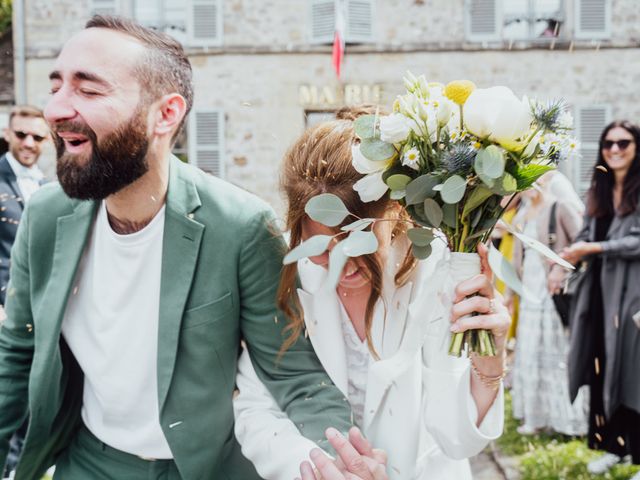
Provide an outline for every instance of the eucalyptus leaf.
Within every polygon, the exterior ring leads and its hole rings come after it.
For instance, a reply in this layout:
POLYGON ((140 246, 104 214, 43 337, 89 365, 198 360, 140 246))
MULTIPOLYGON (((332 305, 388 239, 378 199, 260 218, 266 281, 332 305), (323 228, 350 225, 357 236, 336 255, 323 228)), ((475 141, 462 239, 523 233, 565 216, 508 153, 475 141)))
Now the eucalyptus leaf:
POLYGON ((424 201, 424 210, 426 218, 430 222, 433 227, 438 228, 442 222, 443 216, 443 212, 440 206, 434 199, 429 198, 424 201))
POLYGON ((480 221, 482 217, 483 213, 483 209, 481 208, 479 209, 477 209, 472 220, 471 225, 472 228, 476 228, 480 221))
POLYGON ((368 159, 374 161, 383 161, 391 159, 396 154, 396 150, 393 144, 386 143, 378 138, 364 138, 360 144, 360 152, 368 159))
POLYGON ((512 175, 507 172, 505 172, 502 177, 496 180, 493 188, 492 189, 493 192, 499 195, 504 196, 514 193, 517 189, 517 181, 512 175))
POLYGON ((478 176, 481 180, 485 186, 491 189, 493 188, 496 182, 495 180, 487 176, 483 173, 478 173, 478 176))
POLYGON ((423 246, 418 246, 414 243, 412 246, 412 253, 415 258, 420 259, 424 259, 428 258, 431 254, 432 253, 432 249, 431 245, 423 246))
POLYGON ((373 223, 375 219, 369 218, 363 218, 365 219, 360 219, 352 223, 342 227, 341 228, 342 231, 358 231, 362 230, 366 228, 373 223))
POLYGON ((494 274, 501 280, 511 289, 517 293, 522 297, 525 297, 529 300, 540 304, 540 299, 535 296, 530 290, 525 288, 521 282, 512 264, 492 245, 489 247, 488 260, 489 265, 494 274))
POLYGON ((315 235, 302 242, 296 247, 286 254, 283 260, 283 264, 287 265, 298 261, 303 258, 323 254, 327 249, 331 240, 334 237, 327 235, 315 235))
POLYGON ((409 205, 420 204, 427 198, 433 198, 436 194, 434 187, 441 182, 437 176, 431 174, 427 174, 416 178, 406 185, 406 204, 409 205))
POLYGON ((420 247, 425 247, 431 244, 431 243, 435 237, 433 231, 429 229, 423 228, 412 228, 407 231, 408 238, 409 238, 413 245, 420 247))
POLYGON ((463 197, 465 193, 466 187, 466 180, 458 175, 453 175, 446 180, 442 185, 442 189, 440 194, 444 202, 450 204, 454 204, 460 201, 463 197))
POLYGON ((396 190, 390 192, 390 198, 393 200, 400 200, 404 198, 406 194, 406 191, 404 190, 396 190))
POLYGON ((466 217, 470 213, 481 205, 489 198, 493 195, 493 192, 484 186, 482 185, 477 185, 472 191, 465 201, 463 210, 462 217, 466 217))
POLYGON ((457 217, 458 204, 445 204, 442 206, 443 214, 443 220, 444 224, 451 228, 456 228, 456 215, 457 217))
POLYGON ((342 249, 345 255, 349 257, 355 257, 376 252, 378 248, 378 239, 372 231, 355 231, 350 233, 348 237, 342 242, 342 249))
POLYGON ((562 258, 547 246, 539 241, 515 230, 511 229, 512 234, 518 238, 526 246, 535 250, 542 255, 565 268, 572 270, 575 268, 574 266, 562 258))
POLYGON ((486 148, 479 151, 476 157, 476 162, 478 162, 483 174, 492 179, 497 179, 503 175, 506 161, 502 152, 496 145, 491 145, 486 148))
POLYGON ((362 140, 366 139, 375 138, 379 132, 376 132, 375 123, 376 125, 376 115, 364 115, 359 117, 355 120, 353 124, 354 130, 357 136, 362 140))
POLYGON ((345 206, 341 199, 335 195, 329 193, 325 193, 312 197, 305 206, 305 211, 311 219, 330 227, 336 226, 343 222, 346 217, 350 213, 345 206))
POLYGON ((343 249, 346 240, 342 240, 336 244, 329 254, 329 258, 328 273, 323 287, 329 291, 334 290, 337 286, 342 272, 349 257, 345 253, 343 249))
POLYGON ((433 191, 439 192, 442 191, 443 185, 441 182, 440 184, 438 184, 433 187, 433 191))
POLYGON ((392 191, 405 190, 406 186, 412 179, 408 175, 400 174, 394 174, 386 179, 386 183, 392 191))

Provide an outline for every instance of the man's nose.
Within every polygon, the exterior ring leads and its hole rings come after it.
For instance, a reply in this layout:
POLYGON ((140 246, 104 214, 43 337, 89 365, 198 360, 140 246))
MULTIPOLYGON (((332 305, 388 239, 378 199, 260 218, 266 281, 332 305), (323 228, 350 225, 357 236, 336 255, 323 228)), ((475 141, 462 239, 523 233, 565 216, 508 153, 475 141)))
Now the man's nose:
POLYGON ((22 142, 24 147, 34 148, 36 144, 36 143, 32 134, 27 134, 27 135, 22 142))
POLYGON ((77 114, 68 95, 65 90, 61 89, 51 96, 44 110, 44 116, 46 121, 51 125, 64 120, 72 119, 77 114))

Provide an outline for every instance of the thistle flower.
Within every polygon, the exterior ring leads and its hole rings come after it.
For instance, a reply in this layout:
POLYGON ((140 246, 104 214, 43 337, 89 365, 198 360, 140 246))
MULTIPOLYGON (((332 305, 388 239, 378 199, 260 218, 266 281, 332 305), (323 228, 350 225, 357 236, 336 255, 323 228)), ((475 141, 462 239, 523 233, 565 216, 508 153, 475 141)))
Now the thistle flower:
POLYGON ((468 171, 472 168, 477 152, 474 148, 464 143, 452 144, 450 149, 446 151, 445 155, 443 156, 442 163, 448 172, 464 172, 468 171))
POLYGON ((571 117, 566 115, 568 108, 566 102, 563 100, 553 100, 547 103, 537 102, 532 104, 532 115, 535 123, 545 131, 551 131, 566 130, 570 128, 571 117))

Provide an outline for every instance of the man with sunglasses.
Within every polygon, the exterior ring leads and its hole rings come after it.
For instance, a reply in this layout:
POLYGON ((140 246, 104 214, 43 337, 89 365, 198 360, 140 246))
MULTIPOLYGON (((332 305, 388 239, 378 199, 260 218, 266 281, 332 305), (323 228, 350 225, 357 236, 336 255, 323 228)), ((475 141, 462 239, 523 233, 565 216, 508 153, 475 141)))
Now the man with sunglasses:
POLYGON ((4 305, 9 277, 9 265, 10 251, 15 239, 18 224, 26 202, 39 187, 45 177, 37 165, 45 142, 49 137, 49 130, 41 110, 31 106, 15 106, 10 113, 8 126, 4 131, 4 138, 8 145, 8 152, 0 158, 0 304, 4 305))
MULTIPOLYGON (((8 126, 4 131, 4 138, 8 145, 8 151, 0 159, 0 304, 4 306, 9 278, 10 254, 16 235, 18 226, 26 201, 40 186, 44 179, 43 174, 36 164, 49 137, 49 130, 41 110, 34 107, 26 106, 15 106, 10 113, 8 126)), ((21 451, 27 426, 26 422, 12 438, 10 444, 10 449, 5 470, 5 476, 15 468, 21 451)))

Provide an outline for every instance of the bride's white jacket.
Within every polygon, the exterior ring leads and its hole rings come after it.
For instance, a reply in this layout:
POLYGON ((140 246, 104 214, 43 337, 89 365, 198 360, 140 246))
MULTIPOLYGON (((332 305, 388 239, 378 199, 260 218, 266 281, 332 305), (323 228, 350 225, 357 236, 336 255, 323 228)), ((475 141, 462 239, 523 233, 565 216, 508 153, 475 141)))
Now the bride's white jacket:
MULTIPOLYGON (((448 253, 437 238, 433 244, 434 252, 428 259, 420 262, 407 283, 399 288, 394 286, 392 267, 385 275, 383 298, 376 307, 372 329, 373 344, 381 360, 370 362, 365 402, 363 431, 374 447, 386 450, 388 457, 387 470, 390 478, 396 480, 459 480, 472 479, 467 458, 480 452, 489 441, 501 435, 504 417, 503 387, 480 426, 476 426, 477 410, 470 392, 470 368, 468 359, 449 356, 447 352, 449 336, 451 300, 448 293, 454 290, 448 271, 448 253)), ((291 480, 299 475, 298 467, 316 444, 301 436, 296 427, 279 408, 254 371, 248 354, 245 350, 240 358, 237 382, 239 392, 234 401, 236 422, 235 431, 244 455, 253 462, 259 474, 267 480, 291 480)), ((341 323, 339 299, 335 292, 321 288, 327 271, 305 259, 298 263, 302 288, 298 290, 308 334, 319 358, 333 381, 346 396, 348 390, 347 363, 341 323)), ((388 258, 387 264, 394 267, 399 258, 388 258)), ((397 257, 404 248, 397 248, 393 254, 397 257)))

